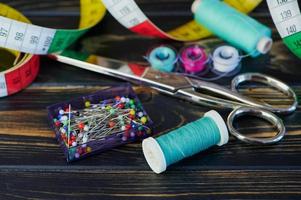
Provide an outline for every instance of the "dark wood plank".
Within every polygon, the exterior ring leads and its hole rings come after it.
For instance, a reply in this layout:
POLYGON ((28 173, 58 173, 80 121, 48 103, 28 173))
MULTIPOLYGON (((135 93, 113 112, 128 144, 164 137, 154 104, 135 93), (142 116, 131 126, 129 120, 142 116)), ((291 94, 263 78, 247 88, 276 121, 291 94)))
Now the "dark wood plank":
POLYGON ((133 200, 140 199, 277 199, 297 199, 300 197, 301 175, 299 170, 280 170, 276 173, 270 170, 204 170, 200 171, 196 170, 187 170, 184 177, 182 172, 178 171, 170 171, 162 175, 155 175, 148 171, 129 171, 125 169, 115 170, 108 169, 104 170, 93 169, 89 168, 79 171, 75 169, 55 169, 50 168, 39 171, 35 169, 25 169, 22 171, 17 171, 10 169, 4 171, 0 171, 1 181, 0 185, 3 191, 2 198, 9 199, 93 199, 129 199, 133 200))

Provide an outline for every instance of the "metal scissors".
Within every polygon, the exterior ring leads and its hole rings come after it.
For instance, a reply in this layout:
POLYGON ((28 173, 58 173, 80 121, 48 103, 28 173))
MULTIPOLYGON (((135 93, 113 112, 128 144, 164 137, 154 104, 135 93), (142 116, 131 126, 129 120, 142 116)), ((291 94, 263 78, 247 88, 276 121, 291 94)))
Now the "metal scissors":
POLYGON ((83 61, 64 55, 52 55, 55 59, 61 62, 69 64, 85 69, 114 77, 138 84, 143 84, 151 87, 161 92, 175 97, 206 106, 212 106, 218 108, 228 108, 232 110, 227 119, 227 125, 230 133, 239 139, 245 142, 255 144, 271 144, 280 141, 286 133, 285 127, 282 121, 276 114, 289 114, 296 110, 298 103, 296 94, 288 85, 272 77, 258 73, 249 73, 241 74, 233 78, 231 85, 231 89, 213 83, 200 80, 173 73, 168 73, 160 72, 148 67, 93 55, 93 59, 89 62, 83 61), (292 104, 285 107, 276 107, 256 99, 245 96, 239 93, 237 89, 240 84, 245 82, 257 82, 265 84, 280 91, 288 97, 292 99, 292 104), (266 120, 278 128, 278 132, 275 136, 267 138, 257 138, 245 136, 235 129, 233 124, 236 118, 243 115, 252 115, 266 120), (199 90, 206 90, 215 95, 211 95, 199 92, 199 90))

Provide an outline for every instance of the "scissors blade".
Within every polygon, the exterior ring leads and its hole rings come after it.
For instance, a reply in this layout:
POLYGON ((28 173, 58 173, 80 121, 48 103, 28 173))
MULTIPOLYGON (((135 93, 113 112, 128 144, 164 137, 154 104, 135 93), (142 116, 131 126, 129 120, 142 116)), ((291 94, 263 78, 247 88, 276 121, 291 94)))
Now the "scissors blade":
POLYGON ((56 54, 52 56, 57 60, 64 63, 69 64, 88 70, 96 72, 139 84, 143 84, 151 87, 163 93, 192 102, 206 106, 221 108, 228 108, 232 109, 241 106, 254 106, 260 108, 266 108, 263 103, 239 94, 231 90, 213 83, 208 82, 197 79, 187 77, 174 73, 168 73, 160 72, 149 67, 138 64, 123 62, 119 60, 112 59, 99 56, 93 55, 93 59, 82 61, 76 58, 68 56, 56 54), (204 93, 198 92, 197 89, 203 89, 223 97, 220 98, 204 93))
POLYGON ((246 106, 246 104, 238 102, 234 102, 234 101, 216 97, 202 93, 196 91, 195 88, 185 88, 187 89, 182 89, 178 90, 174 96, 188 101, 193 102, 200 105, 207 106, 224 109, 226 108, 233 109, 238 108, 236 107, 246 106))
POLYGON ((234 109, 238 107, 245 106, 260 108, 268 110, 273 110, 273 107, 272 107, 268 104, 259 100, 243 95, 237 92, 227 88, 223 86, 218 85, 214 83, 204 81, 192 78, 187 78, 187 79, 194 89, 194 91, 187 89, 183 89, 178 91, 178 93, 181 93, 185 95, 185 94, 190 96, 197 101, 207 101, 207 103, 213 106, 218 107, 224 107, 234 109), (211 92, 211 93, 215 95, 210 95, 203 94, 199 92, 195 92, 195 89, 203 90, 211 92), (216 97, 217 94, 220 97, 216 97))
POLYGON ((74 57, 67 56, 63 54, 52 54, 52 57, 58 61, 78 67, 84 69, 96 72, 118 78, 139 84, 143 84, 151 87, 167 94, 174 95, 178 89, 192 87, 186 77, 182 76, 172 73, 166 73, 155 70, 148 66, 134 63, 129 63, 118 60, 103 57, 99 56, 93 55, 93 59, 89 59, 84 61, 78 59, 74 57))

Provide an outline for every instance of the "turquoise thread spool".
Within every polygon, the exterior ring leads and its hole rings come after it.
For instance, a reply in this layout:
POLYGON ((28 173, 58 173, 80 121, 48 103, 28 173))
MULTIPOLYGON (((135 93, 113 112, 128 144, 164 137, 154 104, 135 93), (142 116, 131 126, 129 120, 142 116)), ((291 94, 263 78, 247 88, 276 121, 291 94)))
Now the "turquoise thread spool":
POLYGON ((194 14, 196 21, 201 24, 212 32, 219 37, 228 42, 234 46, 241 49, 249 54, 253 57, 255 57, 261 54, 265 54, 271 49, 272 43, 271 34, 271 30, 267 27, 248 16, 239 12, 233 8, 222 2, 218 0, 196 0, 192 6, 192 10, 194 14))
POLYGON ((206 113, 205 113, 204 117, 194 122, 188 124, 178 129, 159 137, 155 138, 150 137, 143 140, 142 144, 143 152, 148 164, 155 173, 160 173, 165 171, 168 166, 177 162, 185 158, 193 155, 207 149, 212 146, 217 145, 221 146, 227 143, 229 138, 227 127, 224 121, 220 115, 216 111, 212 110, 206 113))
POLYGON ((148 53, 147 59, 151 66, 152 67, 157 70, 165 72, 169 72, 173 71, 175 64, 177 61, 177 54, 175 50, 173 48, 166 45, 162 45, 152 49, 149 54, 148 53))

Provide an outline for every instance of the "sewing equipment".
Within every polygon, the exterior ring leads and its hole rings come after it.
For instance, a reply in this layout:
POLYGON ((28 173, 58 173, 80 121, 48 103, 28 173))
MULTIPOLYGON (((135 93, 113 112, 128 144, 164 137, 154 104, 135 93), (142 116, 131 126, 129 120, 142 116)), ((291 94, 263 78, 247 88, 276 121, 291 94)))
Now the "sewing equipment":
POLYGON ((149 86, 165 94, 205 106, 210 106, 219 108, 228 108, 233 110, 228 118, 227 123, 230 132, 239 139, 246 142, 268 144, 277 142, 285 135, 285 128, 280 118, 272 113, 281 114, 290 114, 296 110, 298 103, 296 94, 289 86, 279 80, 273 78, 259 73, 251 73, 241 74, 233 78, 231 85, 231 90, 213 83, 199 80, 177 74, 160 72, 149 67, 142 66, 97 56, 94 63, 89 63, 57 54, 52 56, 58 61, 84 69, 107 75, 129 81, 135 83, 149 86), (245 82, 257 82, 265 84, 280 91, 292 100, 292 104, 286 107, 279 107, 273 106, 255 99, 250 98, 242 95, 237 91, 238 86, 245 82), (233 122, 236 117, 250 114, 267 120, 277 127, 278 131, 277 135, 268 139, 250 138, 241 134, 233 128, 233 122), (204 90, 209 91, 216 96, 212 96, 198 91, 199 90, 204 90), (219 99, 216 95, 222 96, 219 99))
POLYGON ((220 79, 224 77, 232 76, 240 72, 241 67, 241 63, 242 59, 247 57, 250 55, 240 55, 239 50, 232 46, 226 45, 220 45, 215 48, 211 53, 208 48, 203 47, 197 44, 193 44, 186 46, 182 47, 178 53, 176 49, 169 45, 162 45, 164 44, 158 46, 151 49, 144 58, 146 59, 151 67, 157 70, 164 72, 174 72, 190 77, 206 81, 212 81, 220 79))
POLYGON ((300 60, 300 33, 300 0, 200 0, 193 1, 173 0, 63 0, 59 1, 43 0, 2 0, 0 4, 0 97, 0 114, 1 199, 196 199, 300 199, 300 158, 300 60))
MULTIPOLYGON (((150 36, 181 41, 190 41, 200 39, 212 35, 205 27, 207 27, 220 37, 242 49, 252 56, 257 56, 261 53, 266 53, 270 50, 272 43, 269 29, 255 20, 239 12, 247 13, 256 7, 262 0, 253 1, 248 0, 238 3, 234 0, 225 0, 225 3, 217 1, 206 0, 193 2, 192 9, 195 16, 194 20, 168 32, 164 32, 151 22, 144 14, 137 5, 134 0, 114 1, 106 0, 101 1, 87 0, 80 0, 80 19, 78 29, 56 29, 33 25, 30 20, 21 13, 13 8, 4 4, 0 4, 0 47, 11 49, 19 52, 26 53, 23 59, 13 65, 12 72, 9 70, 2 74, 0 78, 0 83, 2 86, 0 92, 0 96, 6 96, 17 92, 24 88, 32 82, 36 76, 39 68, 38 58, 30 54, 45 55, 63 51, 104 18, 106 7, 115 19, 124 26, 132 31, 142 35, 150 36), (223 17, 231 17, 233 20, 222 21, 223 17), (238 25, 240 28, 235 33, 232 29, 238 25), (204 10, 201 6, 206 6, 209 2, 210 6, 204 10), (223 12, 215 12, 219 10, 223 10, 223 12), (205 11, 209 13, 201 15, 205 11), (225 27, 221 28, 222 24, 225 27), (212 19, 216 21, 209 21, 212 19)), ((155 68, 167 71, 172 71, 177 60, 175 56, 172 56, 172 50, 164 49, 168 51, 170 58, 158 57, 149 54, 149 60, 155 68), (162 59, 165 59, 162 64, 162 59)), ((184 61, 184 66, 190 71, 192 71, 184 61)))
MULTIPOLYGON (((217 0, 195 0, 191 7, 195 20, 191 22, 175 30, 164 32, 156 26, 144 15, 133 0, 119 1, 113 1, 105 0, 101 1, 81 0, 80 5, 81 18, 78 29, 68 30, 47 28, 31 25, 29 20, 16 10, 4 4, 0 4, 2 15, 0 19, 3 23, 1 30, 0 46, 22 52, 40 54, 49 54, 58 61, 139 84, 145 84, 163 93, 201 105, 233 109, 229 115, 226 123, 230 133, 240 140, 250 143, 271 144, 280 141, 286 132, 281 119, 274 114, 288 114, 294 112, 298 104, 296 95, 292 89, 284 83, 269 76, 258 73, 250 73, 240 74, 232 79, 231 90, 208 81, 213 81, 230 74, 240 67, 241 59, 248 56, 257 57, 270 51, 272 45, 271 30, 266 26, 244 14, 254 8, 259 3, 246 0, 241 7, 231 1, 222 2, 217 0), (226 45, 217 47, 208 57, 204 48, 197 45, 192 45, 184 47, 178 52, 172 47, 168 45, 160 45, 150 50, 146 57, 152 68, 133 63, 129 63, 98 56, 94 56, 90 64, 67 56, 53 53, 63 51, 88 30, 101 21, 105 13, 105 8, 125 27, 139 34, 183 41, 197 39, 208 36, 210 31, 235 47, 226 45), (286 107, 279 107, 239 94, 237 88, 247 82, 259 82, 280 91, 292 100, 292 104, 286 107), (233 125, 236 118, 244 115, 253 115, 268 121, 278 128, 278 132, 275 136, 268 138, 254 138, 245 136, 236 130, 233 125), (206 71, 206 65, 211 65, 208 71, 217 74, 217 77, 209 78, 196 78, 196 74, 206 71), (179 64, 181 65, 185 73, 175 73, 179 64), (239 49, 244 51, 246 55, 240 55, 239 49), (195 32, 187 32, 189 26, 195 32)), ((69 118, 66 114, 61 121, 59 116, 54 123, 61 122, 59 129, 62 135, 68 133, 66 143, 68 147, 79 142, 74 140, 70 141, 71 126, 71 114, 69 110, 69 118), (69 119, 69 126, 67 126, 65 117, 69 119)), ((19 64, 13 64, 22 68, 32 67, 22 59, 19 64)), ((36 76, 32 75, 28 83, 20 87, 17 91, 27 85, 36 76)), ((223 126, 221 120, 216 120, 217 126, 223 126)), ((24 57, 33 60, 27 53, 24 57)), ((8 94, 8 91, 2 93, 8 94)), ((23 79, 24 75, 19 78, 23 79)))

